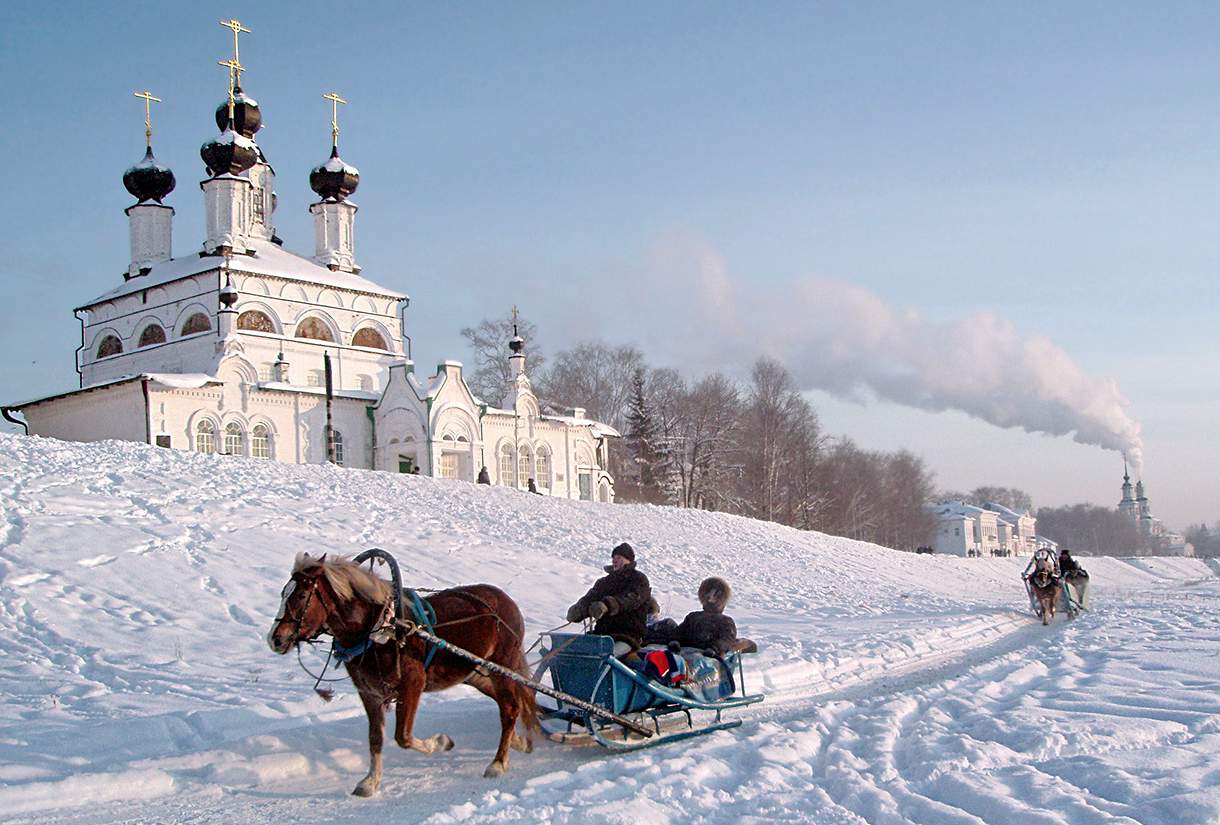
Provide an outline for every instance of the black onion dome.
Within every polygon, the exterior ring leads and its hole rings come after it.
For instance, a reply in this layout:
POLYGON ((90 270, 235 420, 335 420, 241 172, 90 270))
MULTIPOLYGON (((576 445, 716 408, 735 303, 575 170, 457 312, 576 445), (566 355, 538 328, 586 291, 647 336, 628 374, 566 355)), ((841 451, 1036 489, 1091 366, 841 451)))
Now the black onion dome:
POLYGON ((337 147, 333 147, 331 155, 327 162, 313 169, 309 178, 311 189, 325 200, 343 201, 357 189, 359 181, 359 171, 342 160, 338 154, 337 147))
POLYGON ((258 148, 252 140, 228 128, 218 136, 203 144, 200 153, 209 174, 215 177, 224 174, 239 174, 249 169, 257 162, 259 157, 258 148))
MULTIPOLYGON (((234 90, 233 124, 235 131, 247 138, 252 138, 262 125, 261 112, 257 101, 245 94, 238 85, 234 90)), ((223 131, 227 128, 229 121, 229 103, 226 98, 216 109, 215 118, 219 130, 223 131)))
POLYGON ((525 344, 525 340, 518 335, 514 335, 509 342, 509 348, 514 354, 518 354, 523 351, 525 344))
POLYGON ((231 284, 231 278, 227 277, 225 285, 219 292, 219 302, 227 309, 231 309, 233 305, 237 302, 239 295, 237 291, 231 284))
POLYGON ((140 202, 154 200, 160 203, 162 199, 174 190, 176 183, 175 177, 170 169, 156 160, 149 145, 143 159, 124 173, 123 182, 127 190, 140 202))

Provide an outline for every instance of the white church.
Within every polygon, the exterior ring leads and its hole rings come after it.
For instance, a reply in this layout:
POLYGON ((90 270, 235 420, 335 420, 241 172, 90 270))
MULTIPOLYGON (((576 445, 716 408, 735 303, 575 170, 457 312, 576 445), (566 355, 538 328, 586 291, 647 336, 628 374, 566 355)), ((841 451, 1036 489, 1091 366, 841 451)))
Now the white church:
POLYGON ((229 98, 216 110, 217 133, 202 146, 206 224, 202 248, 173 257, 173 208, 163 202, 176 186, 172 172, 152 156, 150 125, 146 117, 147 151, 142 161, 127 171, 122 181, 137 202, 128 207, 131 259, 122 283, 75 308, 82 340, 76 355, 79 388, 3 407, 4 417, 25 427, 29 434, 78 441, 122 439, 222 456, 244 456, 293 463, 322 463, 492 483, 573 499, 613 501, 614 485, 608 467, 608 440, 620 434, 576 408, 566 415, 543 414, 526 372, 525 342, 517 335, 505 344, 513 378, 499 407, 475 397, 463 379, 461 363, 443 360, 431 377, 420 377, 403 347, 407 295, 367 279, 356 261, 354 226, 357 207, 349 198, 358 186, 359 172, 338 156, 338 123, 333 121, 331 158, 311 171, 315 248, 310 258, 285 250, 273 226, 275 172, 255 140, 262 118, 257 102, 241 90, 241 64, 230 60, 229 98))

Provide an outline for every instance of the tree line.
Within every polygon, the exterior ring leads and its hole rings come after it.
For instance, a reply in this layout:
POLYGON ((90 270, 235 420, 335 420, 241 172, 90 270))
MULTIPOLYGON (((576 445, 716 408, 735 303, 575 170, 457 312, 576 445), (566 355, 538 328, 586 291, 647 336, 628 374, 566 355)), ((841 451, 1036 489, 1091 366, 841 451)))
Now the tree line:
MULTIPOLYGON (((986 485, 967 492, 935 490, 932 473, 921 457, 904 450, 889 452, 863 450, 848 437, 825 434, 814 409, 800 392, 785 366, 770 358, 759 358, 744 382, 718 371, 692 377, 672 368, 650 366, 638 348, 587 340, 547 358, 538 344, 535 324, 518 317, 515 329, 526 341, 531 383, 545 410, 562 414, 572 407, 584 407, 588 416, 614 426, 624 437, 610 440, 610 465, 617 499, 728 512, 908 550, 932 542, 936 522, 924 505, 934 501, 961 500, 981 507, 989 501, 1037 517, 1037 533, 1085 555, 1120 555, 1164 552, 1117 509, 1089 504, 1037 508, 1025 490, 986 485)), ((507 316, 461 330, 474 353, 473 367, 464 374, 474 394, 494 404, 502 402, 510 379, 506 345, 514 330, 514 320, 507 316)), ((1186 533, 1199 555, 1220 555, 1220 525, 1198 525, 1186 533)))
MULTIPOLYGON (((772 359, 760 357, 743 383, 720 371, 692 377, 670 368, 649 366, 638 348, 585 340, 547 360, 536 343, 534 325, 518 318, 517 330, 526 340, 532 386, 543 405, 559 412, 582 406, 589 416, 617 428, 624 438, 611 440, 610 460, 617 499, 728 512, 903 549, 930 543, 935 523, 925 507, 935 494, 932 476, 923 459, 907 451, 886 452, 863 450, 847 437, 826 435, 812 406, 799 391, 785 366, 772 359)), ((471 389, 483 399, 499 404, 508 382, 505 344, 512 332, 512 321, 506 317, 461 330, 475 353, 474 367, 466 376, 471 389)))

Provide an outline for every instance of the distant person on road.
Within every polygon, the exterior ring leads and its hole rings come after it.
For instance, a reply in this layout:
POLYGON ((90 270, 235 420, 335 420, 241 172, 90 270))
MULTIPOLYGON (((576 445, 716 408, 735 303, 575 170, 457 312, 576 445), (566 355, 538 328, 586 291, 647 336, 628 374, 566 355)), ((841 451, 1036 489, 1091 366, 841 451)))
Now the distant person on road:
POLYGON ((635 552, 629 543, 625 542, 613 548, 610 565, 604 568, 607 575, 597 580, 587 593, 569 608, 566 617, 570 623, 590 618, 596 621, 592 633, 609 636, 615 640, 614 656, 622 657, 643 645, 651 593, 650 584, 646 576, 636 568, 635 552))

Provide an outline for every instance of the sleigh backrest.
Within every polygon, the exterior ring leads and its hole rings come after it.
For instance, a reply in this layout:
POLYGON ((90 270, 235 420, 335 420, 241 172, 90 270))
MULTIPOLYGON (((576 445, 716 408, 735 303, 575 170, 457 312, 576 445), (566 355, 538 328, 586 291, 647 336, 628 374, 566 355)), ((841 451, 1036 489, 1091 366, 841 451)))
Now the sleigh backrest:
MULTIPOLYGON (((557 688, 578 698, 596 702, 599 698, 592 696, 607 658, 612 657, 614 642, 608 635, 552 633, 550 649, 553 655, 550 671, 557 688)), ((603 680, 601 693, 609 693, 609 680, 603 680)))

